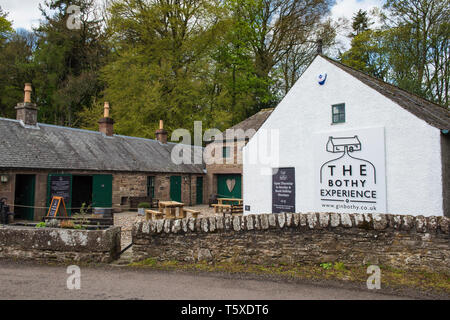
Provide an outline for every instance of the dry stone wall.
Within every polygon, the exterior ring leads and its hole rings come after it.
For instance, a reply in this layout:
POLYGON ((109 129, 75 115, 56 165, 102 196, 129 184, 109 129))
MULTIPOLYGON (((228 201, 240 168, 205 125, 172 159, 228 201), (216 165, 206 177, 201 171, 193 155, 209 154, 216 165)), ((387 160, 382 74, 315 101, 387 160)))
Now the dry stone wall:
POLYGON ((106 230, 77 230, 50 228, 41 228, 43 229, 24 227, 0 226, 0 258, 5 258, 23 260, 30 260, 48 262, 79 262, 96 263, 101 262, 105 263, 110 262, 118 258, 121 248, 120 242, 121 236, 121 227, 113 227, 106 230))
POLYGON ((150 257, 163 261, 171 260, 189 262, 195 262, 205 260, 212 262, 233 261, 231 262, 258 264, 294 264, 298 263, 315 264, 325 262, 342 262, 348 265, 376 264, 405 269, 421 269, 450 273, 450 242, 449 231, 450 219, 443 217, 433 217, 372 214, 347 214, 325 213, 291 214, 272 214, 175 220, 157 220, 146 222, 137 222, 133 228, 133 251, 135 261, 150 257))

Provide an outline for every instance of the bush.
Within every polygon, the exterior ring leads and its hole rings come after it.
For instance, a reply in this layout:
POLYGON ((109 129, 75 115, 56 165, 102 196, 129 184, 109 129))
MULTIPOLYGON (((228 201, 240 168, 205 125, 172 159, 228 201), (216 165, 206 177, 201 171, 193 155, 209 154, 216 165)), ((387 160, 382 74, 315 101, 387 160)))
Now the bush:
POLYGON ((150 203, 146 202, 141 202, 143 203, 139 203, 138 208, 141 208, 150 209, 151 207, 150 203))
POLYGON ((34 227, 39 228, 45 228, 46 227, 46 223, 45 222, 41 222, 39 223, 34 227))

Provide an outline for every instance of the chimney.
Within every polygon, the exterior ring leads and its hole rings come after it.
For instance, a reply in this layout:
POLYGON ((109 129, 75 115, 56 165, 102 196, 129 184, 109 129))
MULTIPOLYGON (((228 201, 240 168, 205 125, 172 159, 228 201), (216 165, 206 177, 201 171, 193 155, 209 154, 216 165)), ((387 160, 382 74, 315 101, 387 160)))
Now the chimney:
POLYGON ((323 53, 323 40, 321 39, 318 40, 317 54, 322 55, 323 53))
POLYGON ((24 103, 18 103, 16 107, 15 106, 16 112, 16 119, 22 121, 26 125, 32 126, 36 126, 37 122, 37 116, 38 108, 35 104, 31 103, 31 99, 32 85, 26 82, 24 92, 25 92, 24 99, 24 103))
POLYGON ((103 118, 99 120, 99 131, 106 135, 107 136, 113 136, 114 132, 113 128, 114 122, 114 121, 110 116, 110 109, 109 102, 105 102, 104 105, 104 116, 103 118))
POLYGON ((164 131, 164 125, 163 120, 160 120, 160 127, 156 132, 156 140, 163 144, 167 144, 168 137, 168 133, 165 129, 164 131))

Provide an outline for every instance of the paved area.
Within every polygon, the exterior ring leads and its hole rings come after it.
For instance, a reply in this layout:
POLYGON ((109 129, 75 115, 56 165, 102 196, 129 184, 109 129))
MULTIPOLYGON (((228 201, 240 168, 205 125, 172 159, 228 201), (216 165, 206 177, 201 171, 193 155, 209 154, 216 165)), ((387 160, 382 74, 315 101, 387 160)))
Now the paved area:
POLYGON ((0 300, 9 299, 87 299, 91 300, 116 299, 147 299, 180 300, 184 299, 193 300, 229 299, 279 300, 290 299, 297 300, 310 299, 314 300, 327 299, 368 299, 372 300, 383 299, 399 299, 399 297, 379 294, 369 291, 354 290, 339 288, 329 288, 302 284, 286 283, 264 280, 252 280, 239 278, 229 279, 216 275, 201 275, 111 267, 107 266, 99 268, 81 267, 81 290, 67 290, 67 282, 69 275, 65 267, 25 264, 0 260, 0 300))

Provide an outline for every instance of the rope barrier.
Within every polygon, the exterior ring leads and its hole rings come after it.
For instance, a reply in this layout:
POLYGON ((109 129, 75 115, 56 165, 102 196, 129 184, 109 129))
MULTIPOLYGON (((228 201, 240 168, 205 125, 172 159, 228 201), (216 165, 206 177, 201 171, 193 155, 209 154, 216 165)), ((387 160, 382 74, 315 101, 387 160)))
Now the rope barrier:
MULTIPOLYGON (((49 207, 41 207, 31 206, 27 206, 15 204, 14 205, 10 205, 10 206, 24 208, 42 209, 49 209, 49 207)), ((81 210, 82 208, 66 208, 66 210, 81 210)), ((128 210, 137 210, 141 208, 139 208, 125 208, 128 210)), ((87 210, 87 207, 83 208, 84 209, 87 210)), ((148 208, 143 208, 146 209, 148 208)))

